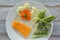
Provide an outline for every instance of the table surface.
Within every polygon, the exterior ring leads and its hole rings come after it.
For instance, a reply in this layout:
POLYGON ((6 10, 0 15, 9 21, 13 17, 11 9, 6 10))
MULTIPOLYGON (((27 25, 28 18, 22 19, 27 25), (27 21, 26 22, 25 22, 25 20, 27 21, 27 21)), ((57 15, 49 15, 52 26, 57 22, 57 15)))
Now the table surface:
MULTIPOLYGON (((18 0, 17 1, 13 0, 0 0, 0 40, 10 40, 7 34, 5 27, 6 16, 11 8, 14 7, 15 4, 19 2, 21 2, 21 0, 20 1, 18 0)), ((45 4, 49 2, 50 3, 51 2, 53 2, 56 3, 54 2, 58 3, 57 0, 56 1, 52 0, 54 1, 50 0, 51 1, 46 0, 48 1, 44 0, 46 1, 42 0, 44 1, 40 0, 42 1, 36 0, 42 3, 47 7, 51 13, 53 15, 57 17, 53 22, 53 31, 51 37, 50 36, 49 40, 60 40, 60 5, 52 6, 45 5, 45 4), (44 2, 46 3, 43 3, 44 2)), ((59 2, 60 4, 60 1, 59 2)))

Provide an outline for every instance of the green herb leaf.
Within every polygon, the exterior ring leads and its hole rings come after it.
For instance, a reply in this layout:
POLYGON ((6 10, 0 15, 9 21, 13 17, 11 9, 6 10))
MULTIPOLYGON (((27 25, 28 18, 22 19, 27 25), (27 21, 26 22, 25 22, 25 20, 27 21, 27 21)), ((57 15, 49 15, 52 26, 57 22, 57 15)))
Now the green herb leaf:
POLYGON ((26 18, 29 16, 25 13, 24 16, 26 18))

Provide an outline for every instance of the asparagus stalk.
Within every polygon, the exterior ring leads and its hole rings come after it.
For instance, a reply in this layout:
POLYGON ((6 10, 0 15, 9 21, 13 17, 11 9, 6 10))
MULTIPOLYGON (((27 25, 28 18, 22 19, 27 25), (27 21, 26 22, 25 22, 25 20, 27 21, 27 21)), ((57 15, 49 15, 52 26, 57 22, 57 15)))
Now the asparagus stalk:
POLYGON ((50 22, 57 17, 53 16, 49 16, 49 17, 42 19, 46 22, 50 22))
POLYGON ((42 17, 43 19, 46 12, 45 8, 44 10, 43 8, 40 13, 39 12, 38 17, 42 19, 42 17))

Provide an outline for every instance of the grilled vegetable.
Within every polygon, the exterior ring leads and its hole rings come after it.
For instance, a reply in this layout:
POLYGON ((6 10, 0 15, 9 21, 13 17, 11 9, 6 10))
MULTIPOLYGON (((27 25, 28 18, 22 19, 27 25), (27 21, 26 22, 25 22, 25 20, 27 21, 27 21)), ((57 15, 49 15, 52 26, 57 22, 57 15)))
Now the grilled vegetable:
POLYGON ((57 17, 54 16, 49 16, 49 17, 42 19, 47 22, 50 22, 57 17))
POLYGON ((33 38, 35 38, 48 35, 49 30, 51 26, 51 24, 46 22, 43 22, 39 23, 39 24, 36 28, 35 32, 33 34, 33 38))
POLYGON ((38 15, 38 17, 42 19, 42 17, 43 19, 46 12, 46 10, 44 9, 42 9, 38 15))
POLYGON ((38 38, 39 37, 48 35, 49 29, 50 31, 51 23, 49 23, 57 17, 54 16, 50 16, 46 18, 44 16, 46 12, 45 8, 44 10, 42 10, 38 16, 38 19, 36 19, 36 25, 38 23, 37 27, 34 28, 36 28, 33 34, 33 38, 38 38))

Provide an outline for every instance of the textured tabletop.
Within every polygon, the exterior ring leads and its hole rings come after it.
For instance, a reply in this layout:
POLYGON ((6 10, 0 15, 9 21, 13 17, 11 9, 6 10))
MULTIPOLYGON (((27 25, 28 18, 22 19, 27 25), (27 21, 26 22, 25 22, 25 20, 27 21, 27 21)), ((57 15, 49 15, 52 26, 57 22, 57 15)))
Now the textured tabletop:
MULTIPOLYGON (((57 18, 53 21, 53 31, 51 37, 49 38, 49 40, 60 40, 60 0, 34 0, 39 2, 45 5, 49 10, 51 12, 52 15, 55 15, 57 18), (59 5, 55 5, 55 4, 59 4, 59 5), (55 6, 54 5, 55 5, 55 6)), ((5 21, 6 21, 6 16, 11 8, 14 7, 14 6, 16 3, 21 2, 22 0, 0 0, 0 40, 10 40, 7 34, 6 29, 5 29, 5 21)), ((24 0, 27 1, 27 0, 24 0)))

